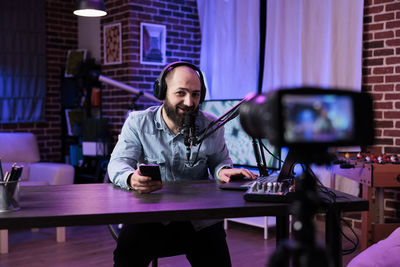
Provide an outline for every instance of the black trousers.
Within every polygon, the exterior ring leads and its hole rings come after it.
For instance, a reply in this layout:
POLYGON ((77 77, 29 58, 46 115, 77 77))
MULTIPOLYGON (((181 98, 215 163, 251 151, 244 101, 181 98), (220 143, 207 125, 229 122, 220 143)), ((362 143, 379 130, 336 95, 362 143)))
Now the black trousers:
POLYGON ((230 255, 226 241, 226 236, 222 222, 205 228, 199 231, 195 231, 191 223, 187 221, 183 222, 172 222, 166 226, 161 223, 152 223, 125 225, 118 237, 117 247, 114 252, 114 267, 130 266, 147 267, 154 258, 165 256, 171 256, 170 253, 178 252, 186 255, 186 256, 192 267, 216 266, 221 267, 231 267, 230 255))

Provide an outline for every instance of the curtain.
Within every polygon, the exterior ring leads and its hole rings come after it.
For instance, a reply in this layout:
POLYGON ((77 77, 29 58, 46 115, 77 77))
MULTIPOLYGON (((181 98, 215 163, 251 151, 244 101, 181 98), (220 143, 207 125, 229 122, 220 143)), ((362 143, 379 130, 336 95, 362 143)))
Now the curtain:
POLYGON ((363 4, 363 0, 295 0, 267 0, 267 26, 263 83, 262 87, 264 92, 274 89, 285 87, 292 87, 305 85, 356 90, 361 90, 363 4))
POLYGON ((206 99, 230 99, 243 98, 248 92, 256 92, 258 84, 259 48, 259 9, 260 5, 259 0, 197 0, 198 11, 202 37, 200 63, 200 68, 203 72, 208 85, 208 91, 206 99))
POLYGON ((45 4, 44 0, 14 0, 12 1, 0 1, 0 34, 1 38, 0 47, 0 123, 14 123, 44 121, 44 114, 46 86, 45 43, 45 4))

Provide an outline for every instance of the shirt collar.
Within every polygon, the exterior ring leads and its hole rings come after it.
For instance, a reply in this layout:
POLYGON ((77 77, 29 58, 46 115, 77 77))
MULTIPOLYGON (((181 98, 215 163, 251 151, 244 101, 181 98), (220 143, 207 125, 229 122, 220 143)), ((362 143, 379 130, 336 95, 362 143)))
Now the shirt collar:
POLYGON ((154 118, 155 125, 158 130, 166 130, 167 128, 167 127, 162 117, 161 111, 163 106, 164 105, 160 105, 157 110, 156 112, 156 116, 154 118))

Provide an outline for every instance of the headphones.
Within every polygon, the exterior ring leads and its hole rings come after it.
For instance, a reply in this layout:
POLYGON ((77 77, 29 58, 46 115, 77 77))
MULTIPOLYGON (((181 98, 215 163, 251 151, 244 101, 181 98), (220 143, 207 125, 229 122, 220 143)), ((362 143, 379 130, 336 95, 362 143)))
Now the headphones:
POLYGON ((206 93, 206 88, 202 72, 200 70, 198 67, 190 63, 182 61, 178 61, 167 65, 164 68, 157 79, 156 80, 153 87, 153 93, 156 98, 162 100, 164 100, 166 96, 167 86, 165 79, 165 78, 170 71, 179 66, 187 66, 194 70, 198 75, 201 83, 201 87, 200 104, 204 101, 206 93))

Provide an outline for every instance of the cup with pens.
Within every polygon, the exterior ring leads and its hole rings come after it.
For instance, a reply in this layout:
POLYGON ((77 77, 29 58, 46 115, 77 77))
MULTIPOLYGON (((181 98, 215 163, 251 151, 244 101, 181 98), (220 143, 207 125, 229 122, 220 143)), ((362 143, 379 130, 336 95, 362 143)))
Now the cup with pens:
POLYGON ((13 164, 10 171, 3 173, 2 165, 0 159, 0 212, 4 212, 18 210, 20 209, 19 202, 19 186, 18 182, 23 170, 23 166, 17 166, 16 163, 13 164))

